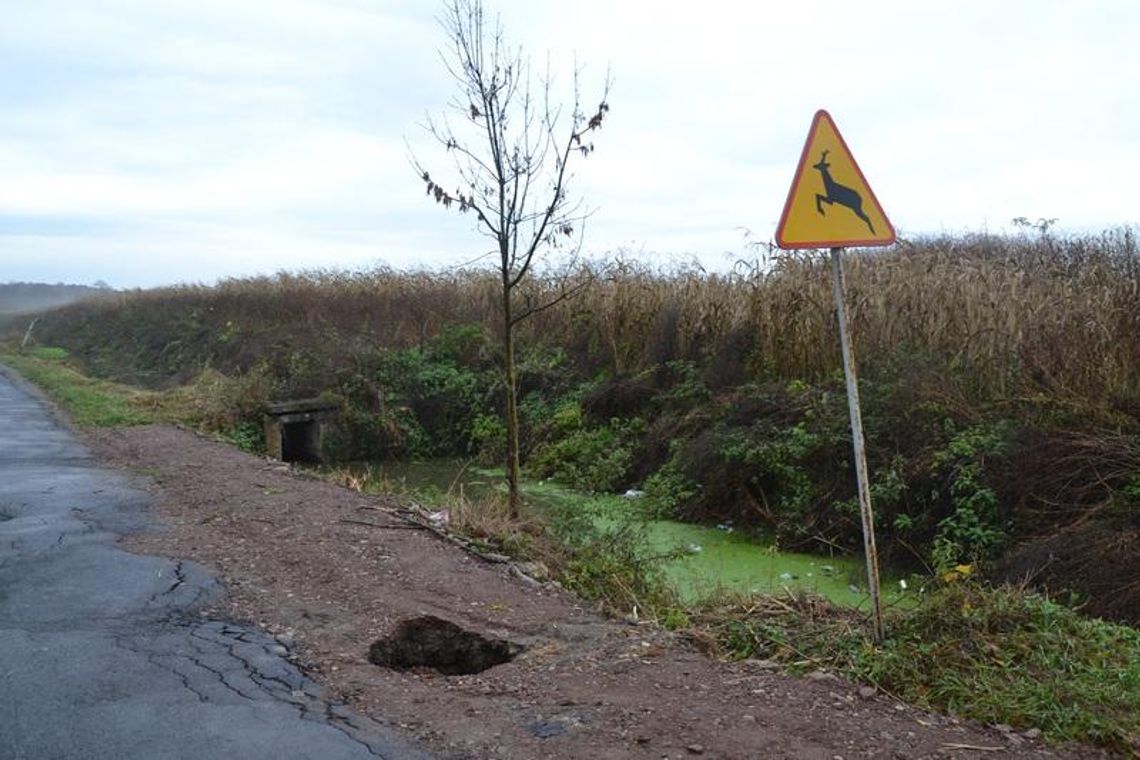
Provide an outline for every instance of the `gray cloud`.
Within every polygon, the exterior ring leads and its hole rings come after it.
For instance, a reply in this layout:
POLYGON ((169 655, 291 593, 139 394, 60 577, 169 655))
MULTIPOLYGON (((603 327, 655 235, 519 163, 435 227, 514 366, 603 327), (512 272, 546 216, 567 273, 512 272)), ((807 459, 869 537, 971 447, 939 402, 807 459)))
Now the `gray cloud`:
MULTIPOLYGON (((564 87, 576 54, 588 102, 611 64, 615 78, 611 117, 597 139, 598 153, 578 166, 575 187, 596 210, 586 243, 595 252, 623 246, 666 254, 695 254, 713 267, 724 266, 725 252, 742 251, 741 226, 763 239, 772 235, 811 116, 817 107, 828 107, 896 226, 910 232, 1002 227, 1012 216, 1055 216, 1077 229, 1134 222, 1131 179, 1140 172, 1140 114, 1129 93, 1140 71, 1140 11, 1129 2, 881 2, 745 3, 709 0, 695 9, 633 0, 581 0, 573 5, 487 0, 500 11, 508 32, 545 64, 547 51, 564 87)), ((450 216, 427 201, 407 161, 405 141, 440 174, 446 166, 417 126, 425 112, 439 112, 452 93, 436 51, 442 41, 432 3, 390 0, 348 2, 199 0, 187 2, 45 0, 8 7, 0 35, 4 75, 0 80, 0 279, 109 281, 117 285, 152 284, 304 267, 445 264, 468 260, 484 243, 466 217, 450 216)))

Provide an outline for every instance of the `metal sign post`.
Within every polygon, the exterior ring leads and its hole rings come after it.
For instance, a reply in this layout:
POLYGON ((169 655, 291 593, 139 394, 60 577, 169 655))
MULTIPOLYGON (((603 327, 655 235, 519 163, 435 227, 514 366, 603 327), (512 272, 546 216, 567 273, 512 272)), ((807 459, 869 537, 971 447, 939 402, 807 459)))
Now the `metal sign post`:
POLYGON ((866 461, 857 376, 844 293, 844 282, 841 259, 842 247, 831 247, 833 286, 839 328, 853 442, 858 495, 860 506, 869 591, 871 603, 874 638, 878 642, 884 638, 880 592, 880 585, 869 477, 866 461))
POLYGON ((895 231, 830 115, 823 109, 814 116, 776 232, 776 242, 783 249, 830 248, 833 273, 833 282, 847 391, 871 605, 874 638, 876 642, 884 638, 877 553, 856 371, 845 299, 841 256, 844 246, 886 246, 896 242, 895 231))

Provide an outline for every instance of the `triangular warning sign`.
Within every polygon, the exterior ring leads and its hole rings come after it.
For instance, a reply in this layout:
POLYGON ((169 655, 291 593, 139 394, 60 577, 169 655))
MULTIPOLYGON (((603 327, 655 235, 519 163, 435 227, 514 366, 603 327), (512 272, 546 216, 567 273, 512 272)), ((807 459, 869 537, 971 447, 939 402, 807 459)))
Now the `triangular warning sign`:
POLYGON ((889 245, 896 241, 894 230, 829 114, 823 109, 815 114, 776 233, 777 245, 786 249, 889 245))

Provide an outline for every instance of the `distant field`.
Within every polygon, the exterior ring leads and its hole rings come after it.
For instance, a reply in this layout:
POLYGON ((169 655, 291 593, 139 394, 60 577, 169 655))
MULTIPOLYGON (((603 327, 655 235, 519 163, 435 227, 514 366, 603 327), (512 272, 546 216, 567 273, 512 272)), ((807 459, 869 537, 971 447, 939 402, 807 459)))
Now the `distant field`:
POLYGON ((31 314, 71 304, 86 298, 105 295, 112 292, 109 288, 78 285, 14 282, 0 283, 0 323, 13 316, 31 314))

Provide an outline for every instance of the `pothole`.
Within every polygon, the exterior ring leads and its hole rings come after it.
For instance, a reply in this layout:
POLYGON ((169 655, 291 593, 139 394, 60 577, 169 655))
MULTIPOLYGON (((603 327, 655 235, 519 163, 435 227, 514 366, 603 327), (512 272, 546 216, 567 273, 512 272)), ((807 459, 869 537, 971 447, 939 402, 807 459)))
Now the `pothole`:
POLYGON ((474 674, 510 661, 522 650, 521 646, 507 640, 490 638, 465 629, 449 621, 428 615, 401 621, 390 636, 376 641, 370 647, 368 660, 377 665, 403 670, 419 667, 428 667, 447 675, 465 675, 474 674))

